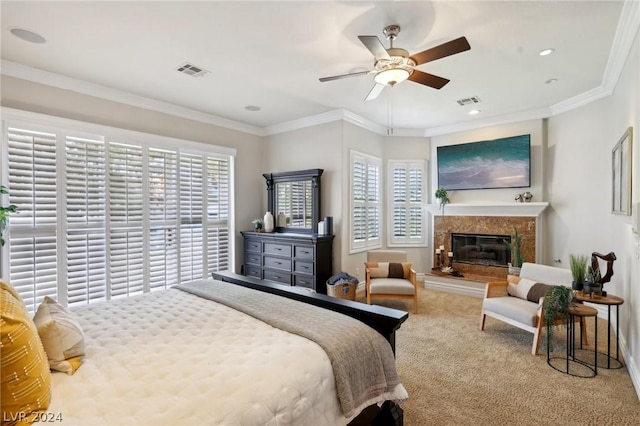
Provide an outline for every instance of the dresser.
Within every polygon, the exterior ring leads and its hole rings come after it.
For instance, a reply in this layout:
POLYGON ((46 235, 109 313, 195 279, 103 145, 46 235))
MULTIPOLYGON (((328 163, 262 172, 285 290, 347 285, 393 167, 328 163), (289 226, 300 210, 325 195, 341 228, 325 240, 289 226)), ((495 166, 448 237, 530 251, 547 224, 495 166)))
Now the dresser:
POLYGON ((289 285, 309 288, 326 295, 326 281, 333 275, 333 256, 332 249, 334 235, 329 235, 286 233, 264 233, 243 231, 244 245, 243 275, 273 281, 289 285))

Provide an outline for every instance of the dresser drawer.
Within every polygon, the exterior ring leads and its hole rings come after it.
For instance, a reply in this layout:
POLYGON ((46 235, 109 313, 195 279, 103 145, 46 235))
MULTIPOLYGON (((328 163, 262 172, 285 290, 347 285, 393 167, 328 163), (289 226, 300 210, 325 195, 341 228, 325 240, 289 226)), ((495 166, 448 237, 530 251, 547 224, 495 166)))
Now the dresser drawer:
POLYGON ((308 259, 312 260, 314 257, 314 250, 313 246, 309 246, 295 245, 294 248, 294 257, 301 259, 308 259))
POLYGON ((247 251, 244 255, 244 260, 246 264, 255 265, 259 267, 262 265, 262 256, 259 254, 247 251))
POLYGON ((264 243, 264 254, 270 254, 291 257, 292 251, 291 245, 286 244, 268 243, 264 243))
POLYGON ((274 271, 266 270, 264 270, 264 279, 278 282, 286 284, 291 285, 291 275, 290 273, 274 271))
POLYGON ((287 259, 275 257, 265 256, 264 259, 264 268, 270 268, 277 269, 289 272, 291 271, 292 263, 291 259, 287 259))
POLYGON ((315 280, 313 276, 309 276, 295 275, 294 278, 294 285, 299 287, 303 287, 313 289, 315 289, 315 280))
POLYGON ((262 243, 261 241, 249 240, 245 240, 245 251, 258 252, 258 253, 262 252, 262 243))
POLYGON ((244 275, 254 277, 260 279, 262 279, 262 269, 259 267, 253 267, 245 264, 244 269, 244 275))
POLYGON ((314 266, 312 262, 304 262, 296 260, 295 262, 294 260, 294 270, 295 272, 313 275, 314 271, 314 266))

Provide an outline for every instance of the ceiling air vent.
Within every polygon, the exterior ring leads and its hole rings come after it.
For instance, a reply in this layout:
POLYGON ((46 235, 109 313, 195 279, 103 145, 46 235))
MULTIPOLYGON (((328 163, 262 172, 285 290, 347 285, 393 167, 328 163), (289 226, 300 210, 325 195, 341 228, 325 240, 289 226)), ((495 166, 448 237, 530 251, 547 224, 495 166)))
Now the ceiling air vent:
POLYGON ((479 98, 477 96, 473 96, 471 97, 465 98, 457 100, 457 102, 460 106, 464 106, 474 104, 480 103, 481 102, 479 98))
POLYGON ((182 73, 194 77, 202 77, 211 72, 199 66, 194 65, 190 63, 185 63, 176 70, 182 73))

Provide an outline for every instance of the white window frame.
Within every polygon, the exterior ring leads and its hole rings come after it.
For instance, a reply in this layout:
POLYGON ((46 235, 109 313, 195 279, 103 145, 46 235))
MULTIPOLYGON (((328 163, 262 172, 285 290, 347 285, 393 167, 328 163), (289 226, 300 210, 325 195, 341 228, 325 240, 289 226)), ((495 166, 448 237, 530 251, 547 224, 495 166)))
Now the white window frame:
POLYGON ((427 204, 426 200, 427 176, 426 160, 394 160, 387 160, 387 177, 386 181, 387 193, 387 220, 386 224, 387 228, 387 247, 423 247, 427 246, 427 204), (395 171, 399 169, 403 169, 407 175, 405 191, 409 193, 409 186, 410 180, 408 174, 409 169, 419 169, 421 172, 420 202, 412 202, 407 193, 404 202, 395 202, 394 191, 394 183, 395 171), (404 207, 407 212, 405 237, 399 237, 395 236, 394 212, 396 207, 404 207), (410 209, 420 209, 420 222, 421 224, 419 237, 411 237, 410 232, 411 225, 410 220, 410 209))
MULTIPOLYGON (((235 252, 233 235, 235 234, 233 188, 235 149, 110 127, 8 108, 2 108, 2 144, 0 151, 0 183, 9 183, 8 151, 8 128, 20 128, 56 134, 56 153, 57 180, 65 182, 56 189, 58 222, 46 227, 52 229, 58 242, 58 257, 65 261, 57 269, 57 295, 60 302, 66 305, 68 295, 66 269, 67 250, 66 241, 68 226, 67 220, 61 218, 65 217, 66 210, 66 167, 65 146, 67 136, 84 137, 103 140, 105 144, 116 142, 130 144, 141 147, 145 152, 142 181, 146 192, 149 182, 148 153, 150 149, 166 149, 177 152, 178 156, 182 154, 200 154, 205 158, 218 158, 228 162, 228 201, 228 217, 224 220, 226 228, 221 235, 228 234, 228 265, 235 264, 234 254, 235 252)), ((39 235, 41 230, 26 226, 20 227, 11 225, 5 231, 6 244, 0 250, 0 277, 10 279, 10 230, 29 236, 30 234, 39 235)), ((149 201, 145 199, 143 203, 146 216, 141 223, 145 240, 148 240, 149 228, 153 221, 148 216, 149 201)), ((208 218, 206 212, 202 219, 204 231, 203 240, 213 236, 207 234, 208 226, 218 225, 220 220, 208 218)), ((148 271, 149 255, 145 254, 143 264, 145 268, 143 292, 151 291, 148 271)), ((212 263, 210 257, 214 253, 203 253, 204 264, 202 273, 204 278, 208 276, 207 264, 212 263)), ((40 302, 41 296, 36 299, 30 309, 35 309, 40 302)), ((2 201, 6 203, 10 197, 4 196, 2 201)), ((106 230, 108 239, 109 229, 108 223, 106 230)), ((206 165, 203 172, 207 173, 206 165)), ((47 230, 46 235, 52 234, 47 230)), ((107 154, 107 168, 109 159, 107 154)))
MULTIPOLYGON (((350 254, 381 248, 384 218, 384 214, 382 206, 383 164, 382 159, 371 155, 359 152, 354 150, 350 150, 350 162, 349 185, 350 191, 349 228, 350 254), (354 173, 356 163, 360 163, 364 164, 367 170, 371 167, 377 167, 378 181, 374 201, 369 200, 370 197, 367 190, 367 200, 361 201, 355 199, 354 173), (366 213, 365 226, 365 239, 356 239, 355 210, 358 208, 364 208, 366 213), (369 227, 370 220, 368 212, 370 208, 376 208, 378 213, 377 230, 377 237, 370 238, 371 231, 369 227)), ((364 188, 368 188, 368 173, 365 173, 365 179, 364 188)))

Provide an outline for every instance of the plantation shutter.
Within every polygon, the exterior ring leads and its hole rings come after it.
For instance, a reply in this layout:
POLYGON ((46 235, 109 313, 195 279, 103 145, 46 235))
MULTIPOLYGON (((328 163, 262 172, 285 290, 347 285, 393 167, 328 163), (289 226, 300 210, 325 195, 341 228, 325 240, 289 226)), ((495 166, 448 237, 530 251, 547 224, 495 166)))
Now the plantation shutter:
POLYGON ((110 223, 109 246, 110 281, 111 298, 135 295, 143 292, 143 273, 144 269, 143 260, 143 228, 142 224, 143 214, 142 151, 141 147, 111 142, 109 146, 109 215, 110 223))
POLYGON ((381 242, 381 209, 380 190, 381 180, 379 159, 352 151, 351 158, 351 252, 379 247, 381 242))
POLYGON ((8 127, 6 134, 8 146, 7 162, 9 173, 10 203, 18 206, 20 213, 11 216, 10 251, 10 269, 11 283, 20 294, 29 310, 33 310, 47 296, 57 298, 58 250, 56 232, 57 216, 56 183, 56 134, 31 130, 8 127))
POLYGON ((86 304, 92 301, 107 300, 107 261, 105 224, 106 220, 106 166, 105 161, 106 151, 104 142, 100 140, 73 137, 67 136, 66 141, 66 167, 67 227, 67 301, 68 305, 86 304))
POLYGON ((420 161, 403 161, 391 160, 389 164, 389 171, 390 181, 388 185, 389 189, 389 213, 390 221, 388 235, 389 246, 423 245, 426 243, 423 188, 424 162, 420 161))
POLYGON ((232 163, 233 150, 137 133, 129 139, 127 130, 117 130, 118 140, 108 140, 103 127, 82 122, 75 131, 71 121, 37 116, 38 124, 33 125, 19 113, 20 124, 13 124, 7 117, 3 121, 3 142, 0 162, 4 176, 8 176, 9 202, 18 206, 18 214, 12 215, 5 238, 8 244, 1 248, 6 269, 1 274, 14 285, 25 301, 29 310, 33 313, 45 296, 50 296, 67 305, 80 305, 163 289, 178 283, 206 277, 213 271, 228 269, 231 263, 232 163))

